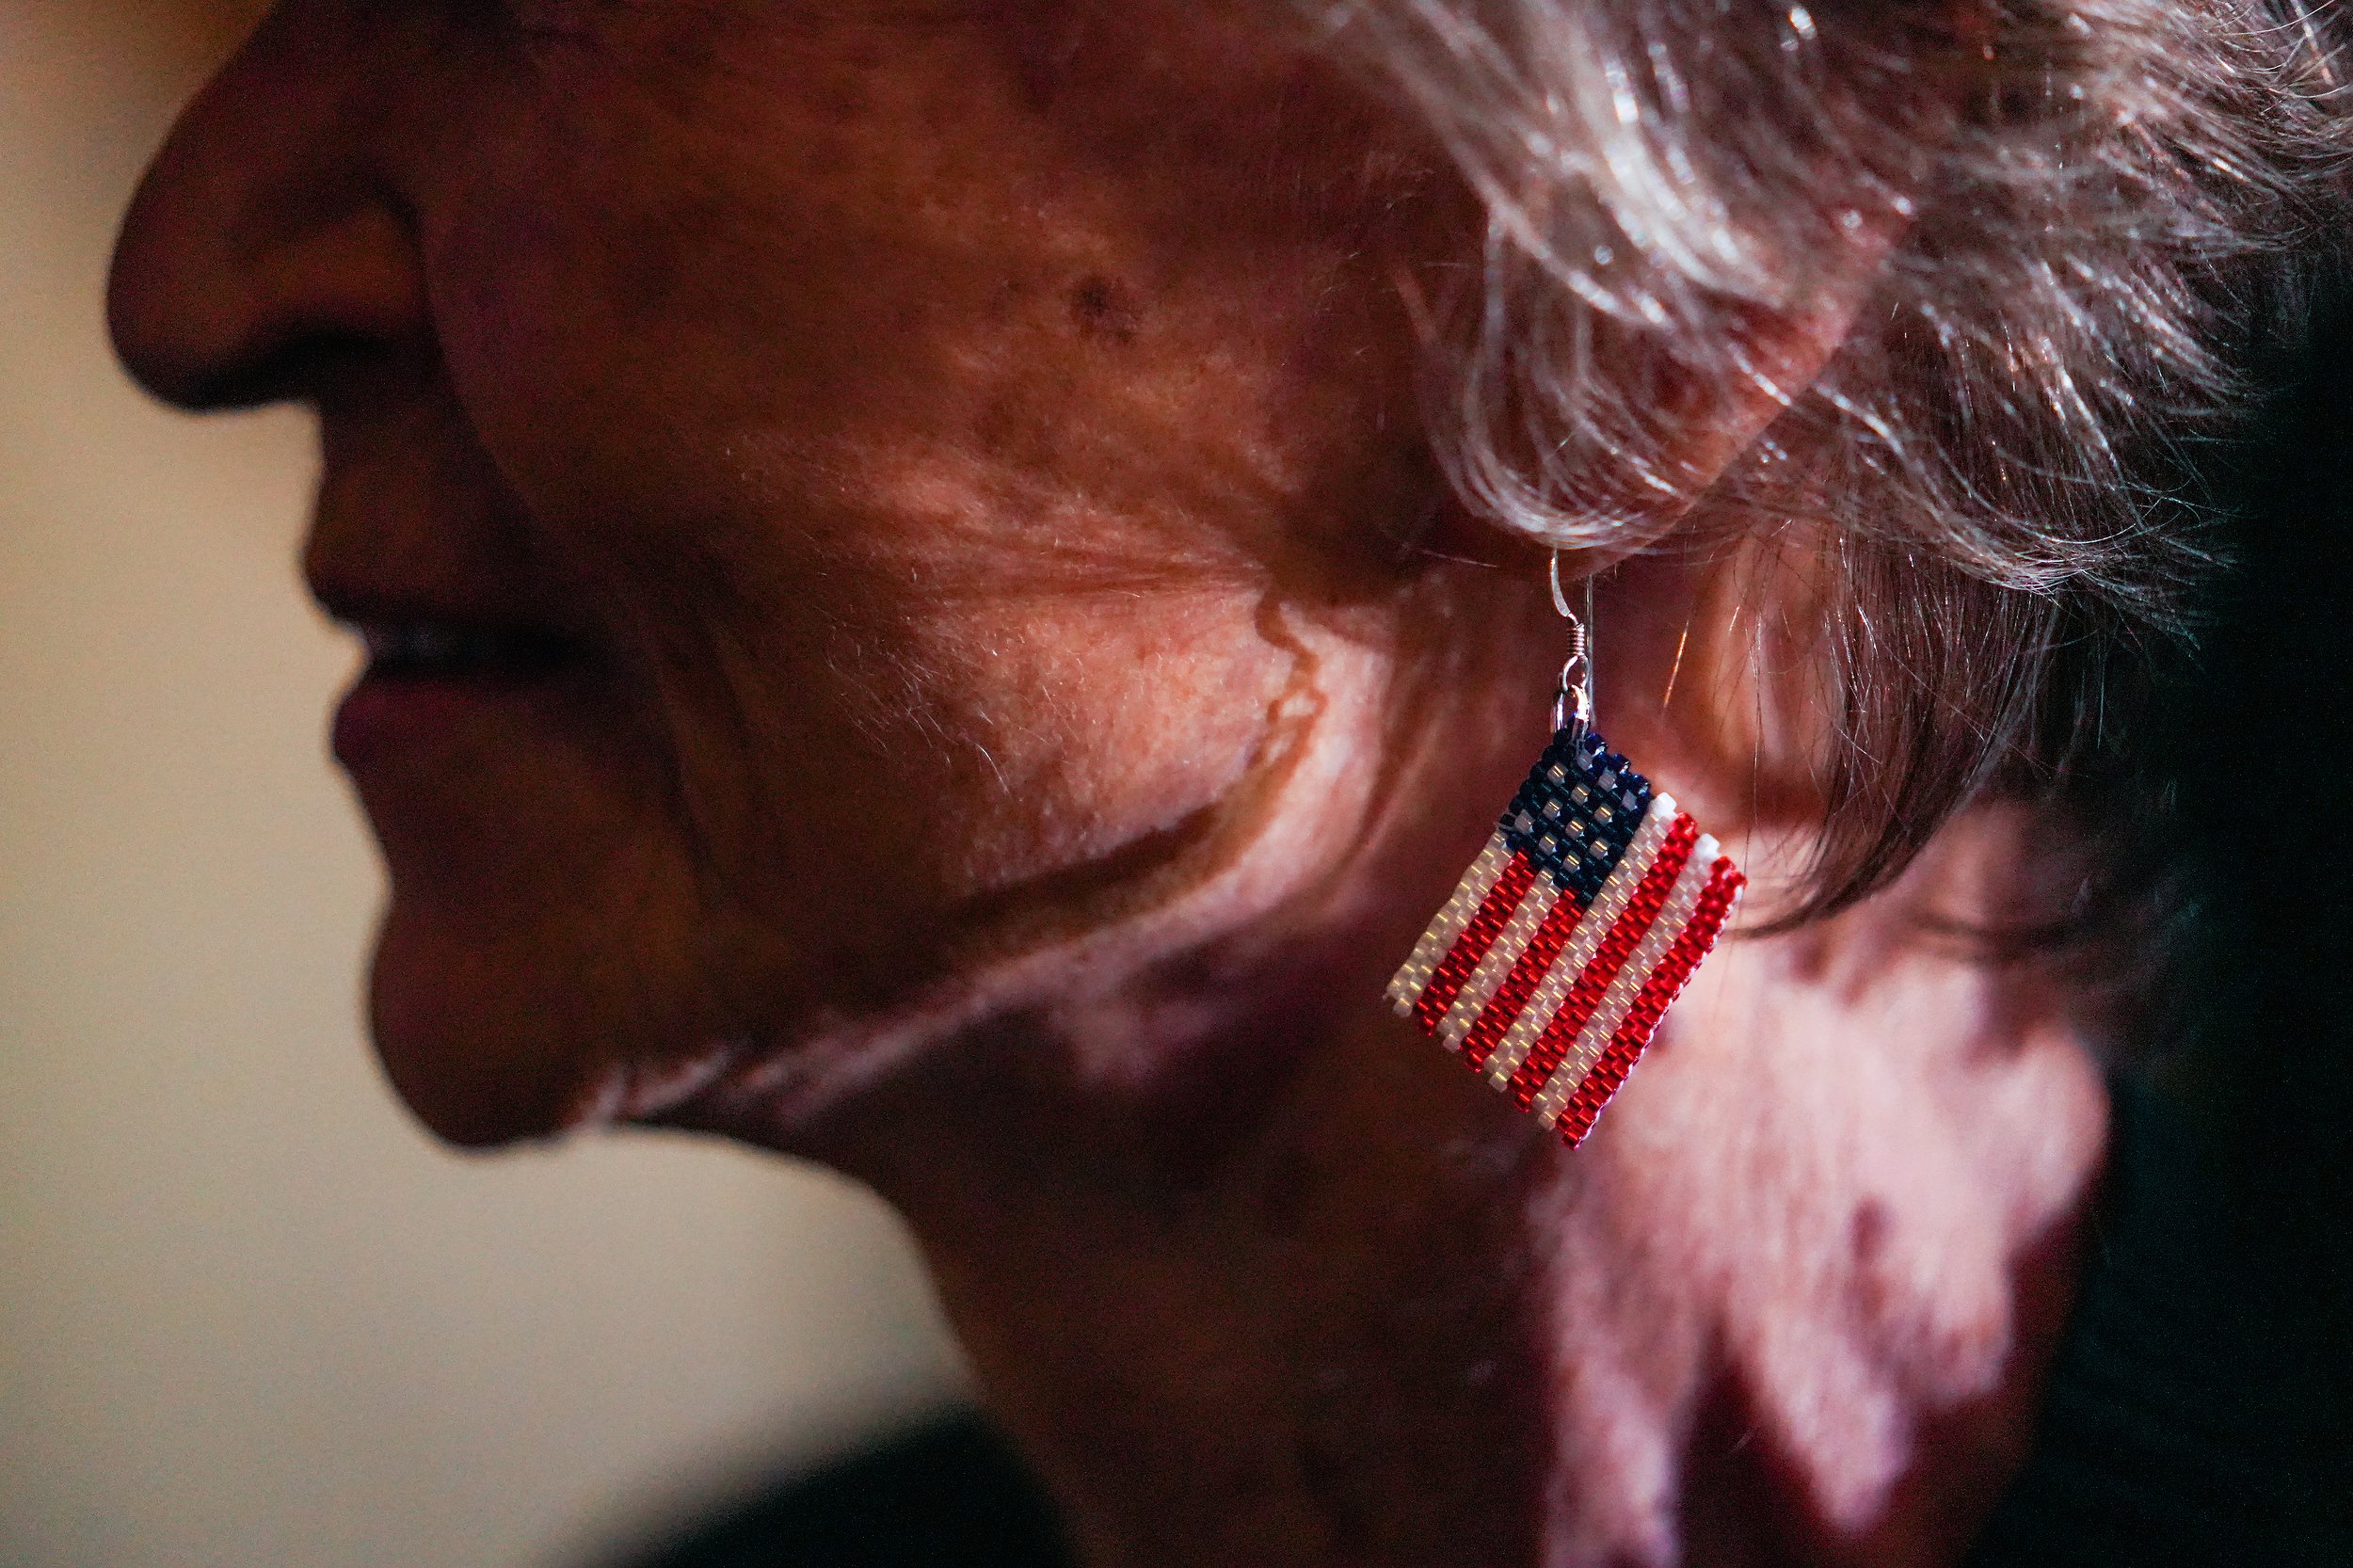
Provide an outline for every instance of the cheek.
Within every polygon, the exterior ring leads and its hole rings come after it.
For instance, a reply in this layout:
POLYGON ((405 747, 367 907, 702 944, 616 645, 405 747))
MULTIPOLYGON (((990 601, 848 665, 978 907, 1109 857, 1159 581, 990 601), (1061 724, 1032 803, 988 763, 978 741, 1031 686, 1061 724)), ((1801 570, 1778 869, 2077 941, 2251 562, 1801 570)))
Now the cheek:
POLYGON ((904 982, 899 954, 978 938, 1014 890, 1057 878, 1117 874, 1137 843, 1187 831, 1248 768, 1272 706, 1303 670, 1259 626, 1271 578, 1271 521, 1256 508, 1203 506, 1200 495, 1268 494, 1297 482, 1220 418, 1179 428, 1189 369, 1161 380, 1075 356, 1045 328, 974 309, 959 353, 943 353, 940 336, 868 327, 864 367, 826 383, 779 331, 744 360, 745 336, 692 316, 621 317, 568 268, 587 246, 541 218, 522 227, 447 328, 454 376, 550 555, 581 584, 644 688, 650 725, 606 729, 608 743, 650 745, 667 791, 640 791, 628 808, 702 878, 703 919, 735 926, 756 949, 782 936, 797 969, 819 956, 849 984, 904 982), (701 365, 697 383, 648 386, 648 365, 701 365))
POLYGON ((1208 829, 1219 805, 1251 768, 1265 744, 1270 718, 1285 688, 1306 675, 1304 664, 1267 644, 1253 628, 1247 601, 1206 591, 1145 605, 1113 597, 1057 604, 1050 616, 1006 608, 942 621, 925 638, 924 659, 938 684, 927 697, 940 755, 952 780, 941 813, 955 831, 932 846, 949 896, 966 900, 1087 868, 1107 869, 1154 840, 1169 854, 1208 829))
MULTIPOLYGON (((663 830, 707 879, 715 918, 791 936, 801 966, 905 950, 910 934, 970 936, 1023 888, 1115 879, 1194 829, 1252 766, 1278 704, 1314 676, 1272 605, 1329 593, 1336 541, 1401 533, 1425 494, 1366 433, 1411 429, 1409 353, 1380 332, 1342 249, 1259 232, 1223 259, 1182 223, 1131 212, 1143 184, 1080 164, 1034 181, 1035 124, 992 125, 988 94, 947 135, 945 109, 898 104, 899 134, 857 130, 891 104, 778 89, 770 107, 698 119, 731 127, 728 142, 688 141, 667 120, 583 100, 564 131, 517 137, 440 212, 428 248, 445 360, 487 448, 641 675, 673 788, 663 830)), ((1164 170, 1150 189, 1176 206, 1182 180, 1164 170)))
POLYGON ((1248 770, 1277 699, 1307 668, 1259 632, 1257 597, 1211 581, 1171 584, 1165 562, 1110 568, 1115 544, 1073 569, 1041 553, 1020 578, 975 570, 968 526, 899 542, 886 554, 807 551, 783 561, 744 542, 702 537, 704 580, 725 579, 725 593, 641 591, 632 644, 648 650, 677 771, 683 823, 696 852, 760 921, 793 927, 822 921, 825 942, 852 950, 897 947, 918 927, 952 940, 1019 887, 1113 864, 1141 841, 1186 830, 1248 770))

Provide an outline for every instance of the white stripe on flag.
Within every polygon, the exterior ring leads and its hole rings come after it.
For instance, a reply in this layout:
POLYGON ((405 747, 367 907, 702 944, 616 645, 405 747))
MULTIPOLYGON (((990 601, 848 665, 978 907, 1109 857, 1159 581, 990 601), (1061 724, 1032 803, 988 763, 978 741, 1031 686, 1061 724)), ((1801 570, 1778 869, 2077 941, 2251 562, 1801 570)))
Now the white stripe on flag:
POLYGON ((1438 1035, 1448 1048, 1459 1050, 1462 1042, 1523 952, 1535 931, 1561 895, 1557 885, 1540 870, 1495 944, 1484 955, 1440 1022, 1438 1035))
POLYGON ((1401 1014, 1410 1013, 1444 959, 1499 877, 1513 852, 1499 830, 1492 836, 1387 987, 1387 993, 1401 1014))

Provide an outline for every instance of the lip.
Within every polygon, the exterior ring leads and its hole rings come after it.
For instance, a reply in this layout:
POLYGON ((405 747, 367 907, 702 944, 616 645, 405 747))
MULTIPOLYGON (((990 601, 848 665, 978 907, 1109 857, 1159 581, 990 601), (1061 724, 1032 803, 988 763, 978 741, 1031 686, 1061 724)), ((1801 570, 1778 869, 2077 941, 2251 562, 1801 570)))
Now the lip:
POLYGON ((490 710, 530 708, 562 679, 557 672, 540 672, 526 676, 469 676, 461 679, 379 675, 367 671, 351 686, 338 706, 332 726, 331 747, 337 761, 353 774, 365 772, 386 758, 412 753, 457 731, 490 710))
POLYGON ((574 682, 594 664, 592 648, 581 639, 529 620, 384 595, 314 586, 316 597, 330 616, 360 640, 368 664, 339 704, 332 726, 332 754, 355 775, 382 760, 446 738, 492 711, 541 707, 559 686, 574 682))

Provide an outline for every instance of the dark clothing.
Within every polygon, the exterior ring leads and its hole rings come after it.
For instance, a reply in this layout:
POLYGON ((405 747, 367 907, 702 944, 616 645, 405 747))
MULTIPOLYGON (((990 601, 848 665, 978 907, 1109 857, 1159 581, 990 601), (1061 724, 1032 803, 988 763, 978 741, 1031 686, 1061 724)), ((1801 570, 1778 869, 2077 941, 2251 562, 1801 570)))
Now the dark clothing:
POLYGON ((2306 1381, 2258 1275, 2236 1262, 2221 1177, 2182 1120, 2144 1092, 2121 1088, 2116 1096, 2116 1138, 2107 1189, 2091 1223, 2085 1273, 2044 1397, 2034 1450, 1971 1553, 1972 1568, 2029 1568, 2041 1564, 2220 1565, 2353 1564, 2345 1499, 2327 1496, 2328 1445, 2345 1442, 2345 1416, 2327 1399, 2327 1381, 2306 1381))

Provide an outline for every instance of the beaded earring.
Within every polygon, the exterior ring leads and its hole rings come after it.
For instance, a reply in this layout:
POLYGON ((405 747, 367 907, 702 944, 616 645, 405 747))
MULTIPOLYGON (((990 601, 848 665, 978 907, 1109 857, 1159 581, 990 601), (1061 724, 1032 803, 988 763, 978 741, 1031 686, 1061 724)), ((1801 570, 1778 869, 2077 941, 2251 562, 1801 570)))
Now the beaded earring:
POLYGON ((1571 652, 1558 681, 1551 740, 1488 840, 1386 990, 1394 1005, 1574 1147, 1581 1142, 1649 1043, 1662 1016, 1722 930, 1747 880, 1719 844, 1594 733, 1590 577, 1581 618, 1562 593, 1557 551, 1549 567, 1553 605, 1570 626, 1571 652))

